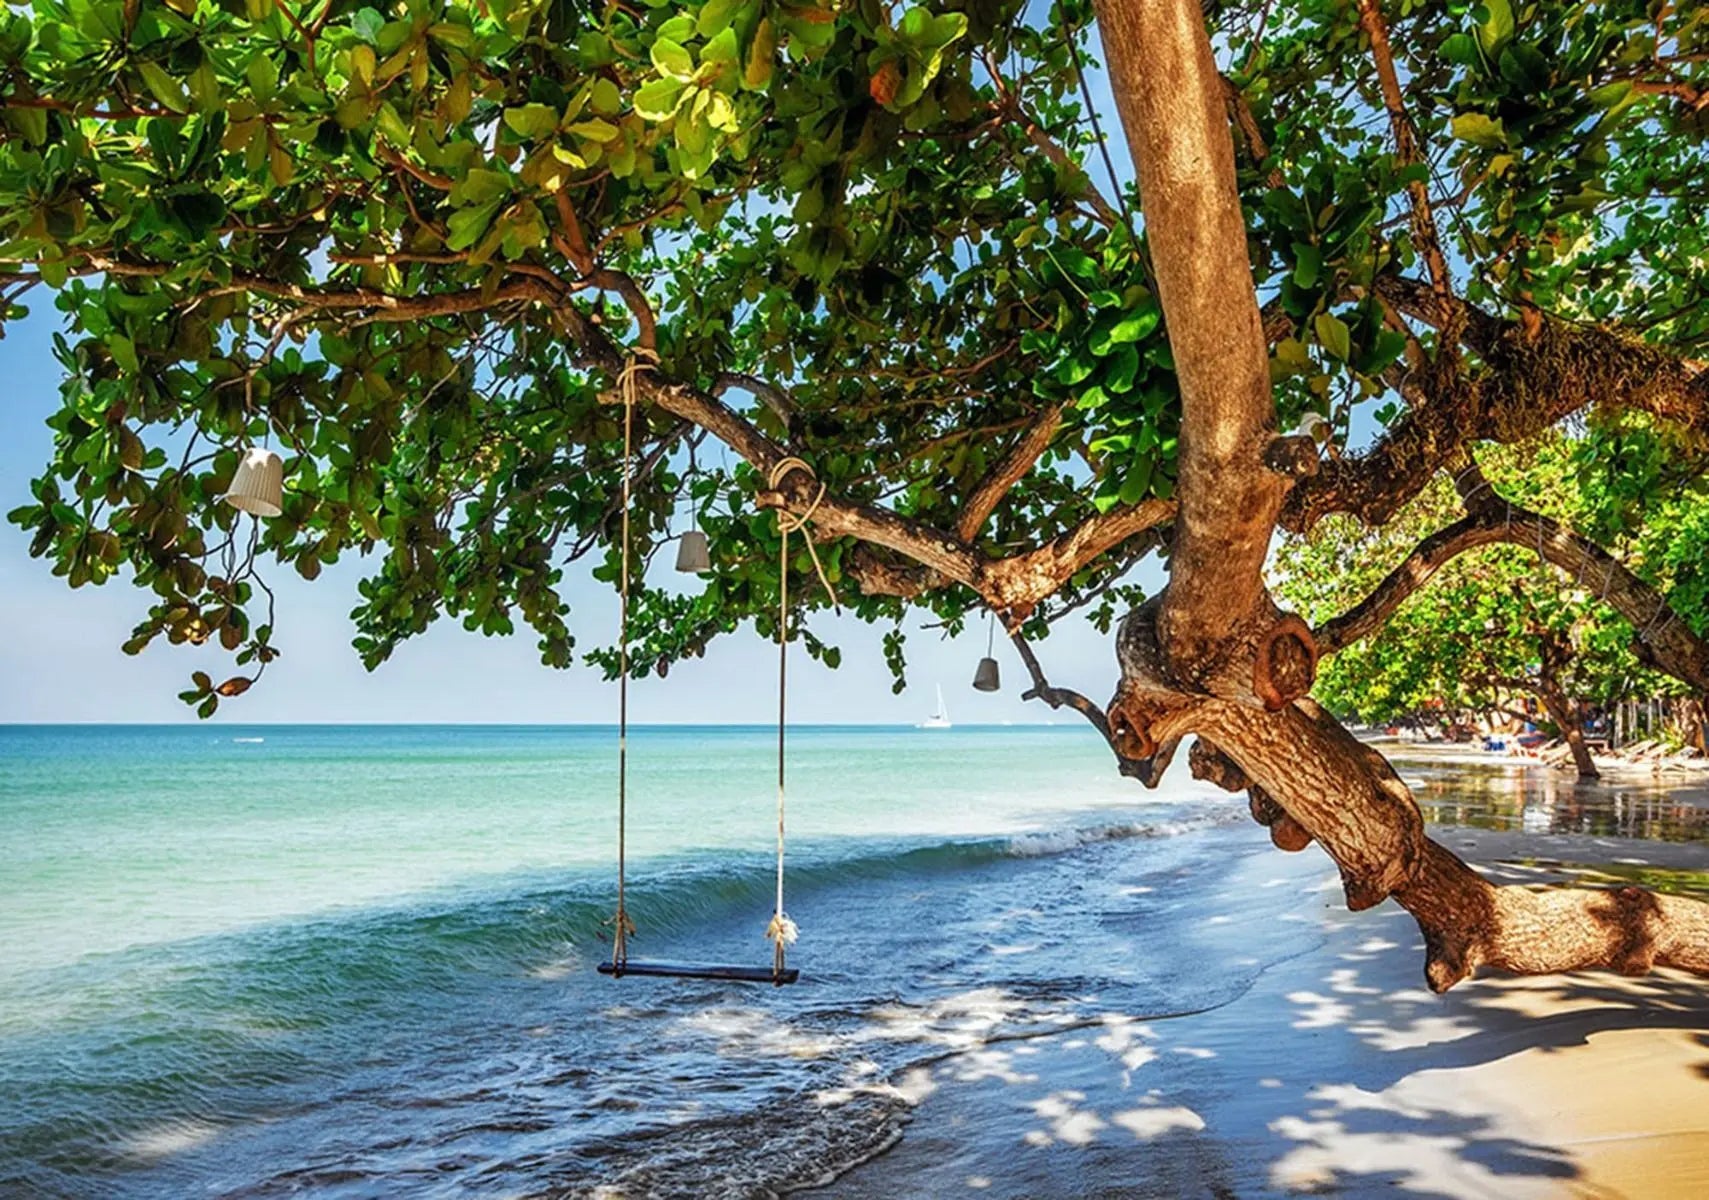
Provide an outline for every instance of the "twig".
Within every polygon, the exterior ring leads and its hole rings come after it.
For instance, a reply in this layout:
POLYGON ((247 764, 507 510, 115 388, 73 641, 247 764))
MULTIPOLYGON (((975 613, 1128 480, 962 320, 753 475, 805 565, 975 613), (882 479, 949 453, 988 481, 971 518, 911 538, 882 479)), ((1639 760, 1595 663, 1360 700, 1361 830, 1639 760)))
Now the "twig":
POLYGON ((1080 713, 1099 733, 1109 745, 1117 760, 1119 773, 1133 778, 1146 779, 1149 774, 1149 760, 1126 757, 1117 747, 1107 715, 1102 708, 1077 691, 1051 686, 1031 646, 1019 631, 1010 631, 1010 638, 1028 671, 1033 686, 1023 693, 1022 700, 1041 700, 1054 709, 1069 707, 1080 713))

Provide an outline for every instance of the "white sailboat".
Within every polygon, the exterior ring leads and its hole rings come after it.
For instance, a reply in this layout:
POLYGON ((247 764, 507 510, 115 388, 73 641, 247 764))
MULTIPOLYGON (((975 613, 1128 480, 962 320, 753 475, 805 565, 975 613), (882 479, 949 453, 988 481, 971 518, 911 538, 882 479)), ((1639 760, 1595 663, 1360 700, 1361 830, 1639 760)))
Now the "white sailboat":
POLYGON ((952 724, 948 716, 941 686, 941 683, 936 690, 937 703, 935 712, 928 718, 918 724, 917 728, 924 729, 951 729, 952 724))

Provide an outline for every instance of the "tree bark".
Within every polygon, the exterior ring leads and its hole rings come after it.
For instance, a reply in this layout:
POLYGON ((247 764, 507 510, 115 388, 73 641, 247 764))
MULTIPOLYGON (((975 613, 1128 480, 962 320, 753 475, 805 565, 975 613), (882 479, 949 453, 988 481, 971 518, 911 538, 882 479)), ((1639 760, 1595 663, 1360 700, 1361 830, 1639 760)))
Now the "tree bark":
POLYGON ((1567 696, 1553 676, 1547 676, 1540 682, 1539 695, 1550 718, 1556 725, 1569 748, 1580 780, 1591 781, 1599 779, 1600 775, 1584 739, 1580 706, 1577 702, 1567 696))
POLYGON ((1545 891, 1493 886, 1425 834, 1419 808, 1389 764, 1306 697, 1318 647, 1297 617, 1278 612, 1263 586, 1261 567, 1290 483, 1265 465, 1275 430, 1265 348, 1234 179, 1232 137, 1198 0, 1096 0, 1115 100, 1138 167, 1143 213, 1182 394, 1181 503, 1168 587, 1124 620, 1116 648, 1123 678, 1107 711, 1107 732, 1120 757, 1150 761, 1137 774, 1154 782, 1183 738, 1200 736, 1190 758, 1194 771, 1232 790, 1249 790, 1253 812, 1284 850, 1317 841, 1339 866, 1349 907, 1363 909, 1391 896, 1413 914, 1424 934, 1428 986, 1441 992, 1483 965, 1531 974, 1602 967, 1637 973, 1665 964, 1709 975, 1709 906, 1641 891, 1545 891))
POLYGON ((1175 677, 1192 686, 1211 687, 1229 645, 1257 632, 1249 626, 1274 614, 1263 589, 1262 568, 1285 491, 1283 479, 1264 468, 1263 453, 1275 432, 1268 352, 1251 272, 1222 82, 1209 44, 1199 0, 1097 0, 1096 10, 1115 101, 1137 169, 1150 249, 1181 393, 1183 417, 1179 457, 1179 509, 1168 589, 1160 616, 1164 654, 1175 677))
POLYGON ((1254 815, 1269 825, 1276 844, 1293 850, 1314 839, 1338 863, 1349 907, 1359 911, 1390 897, 1413 915, 1425 939, 1425 980, 1432 991, 1443 992, 1484 967, 1528 975, 1606 968, 1637 976, 1661 965, 1709 976, 1709 905, 1634 888, 1534 890, 1526 886, 1494 886, 1445 848, 1427 837, 1412 794, 1379 752, 1360 742, 1311 700, 1298 700, 1281 713, 1263 713, 1234 701, 1192 697, 1145 687, 1151 628, 1131 618, 1119 638, 1125 678, 1110 711, 1111 723, 1131 728, 1141 720, 1160 745, 1197 733, 1213 750, 1192 755, 1196 772, 1230 790, 1251 789, 1254 815))

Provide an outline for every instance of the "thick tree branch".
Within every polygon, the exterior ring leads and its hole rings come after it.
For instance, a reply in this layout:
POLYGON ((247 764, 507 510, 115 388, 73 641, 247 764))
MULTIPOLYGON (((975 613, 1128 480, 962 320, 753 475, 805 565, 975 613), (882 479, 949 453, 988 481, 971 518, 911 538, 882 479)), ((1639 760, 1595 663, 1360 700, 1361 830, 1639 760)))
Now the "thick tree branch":
POLYGON ((1709 434, 1709 367, 1611 329, 1573 324, 1536 313, 1532 321, 1503 320, 1415 280, 1385 277, 1376 284, 1378 295, 1404 314, 1438 328, 1478 354, 1479 364, 1462 364, 1446 379, 1415 371, 1408 382, 1420 391, 1420 402, 1409 407, 1376 445, 1363 455, 1324 462, 1322 471, 1290 493, 1282 517, 1285 527, 1304 532, 1329 512, 1349 512, 1372 524, 1384 523, 1431 480, 1436 471, 1463 458, 1467 446, 1483 439, 1509 445, 1536 436, 1568 416, 1591 406, 1640 411, 1709 434))
POLYGON ((1131 617, 1118 639, 1124 680, 1107 714, 1113 732, 1158 746, 1196 733, 1213 744, 1220 760, 1214 775, 1223 786, 1253 788, 1254 813, 1276 829, 1286 815, 1287 848, 1301 848, 1304 837, 1318 842, 1340 868, 1349 908, 1361 911, 1391 896, 1414 916, 1425 939, 1425 980, 1434 991, 1443 992, 1484 966, 1527 975, 1604 968, 1639 975, 1659 965, 1709 975, 1709 905, 1632 888, 1546 890, 1492 885, 1424 833, 1421 816, 1409 790, 1378 751, 1358 741, 1315 703, 1305 699, 1271 715, 1232 701, 1187 695, 1151 683, 1159 654, 1153 627, 1131 617))
MULTIPOLYGON (((873 583, 888 594, 914 594, 947 581, 968 586, 996 610, 1021 618, 1081 568, 1128 539, 1169 519, 1175 504, 1154 499, 1097 514, 1039 548, 993 562, 955 535, 876 506, 854 503, 832 495, 820 496, 818 486, 799 471, 786 476, 776 491, 761 492, 758 503, 801 513, 813 510, 813 527, 819 536, 852 538, 899 553, 924 567, 930 574, 876 570, 877 563, 867 563, 873 583)), ((715 396, 644 373, 638 379, 641 398, 712 433, 765 476, 789 453, 715 396)))
POLYGON ((1130 505, 1123 505, 1102 514, 1093 515, 1041 547, 993 562, 987 567, 988 586, 987 597, 1016 619, 1026 616, 1041 601, 1055 592, 1068 578, 1099 557, 1137 535, 1161 525, 1173 518, 1177 511, 1175 502, 1153 498, 1130 505))
POLYGON ((1226 100, 1199 4, 1191 0, 1099 0, 1096 8, 1113 90, 1137 168, 1150 247, 1182 398, 1179 491, 1182 498, 1167 589, 1159 624, 1164 654, 1181 682, 1205 687, 1228 642, 1267 608, 1261 571, 1286 485, 1263 466, 1261 454, 1275 431, 1267 349, 1249 262, 1226 100))
POLYGON ((972 542, 996 508, 1014 485, 1028 473, 1049 446, 1060 426, 1064 405, 1058 404, 1047 409, 1026 431, 1005 456, 996 464, 967 501, 956 528, 957 537, 966 542, 972 542))
POLYGON ((1506 543, 1540 552, 1547 561, 1580 580, 1583 587, 1619 612, 1635 629, 1638 643, 1656 667, 1700 690, 1709 690, 1709 644, 1696 636, 1655 591, 1594 542, 1537 513, 1495 499, 1480 506, 1469 515, 1423 540, 1370 594, 1347 612, 1326 622, 1314 632, 1320 652, 1329 654, 1377 631, 1396 609, 1450 560, 1472 549, 1497 543, 1506 543))

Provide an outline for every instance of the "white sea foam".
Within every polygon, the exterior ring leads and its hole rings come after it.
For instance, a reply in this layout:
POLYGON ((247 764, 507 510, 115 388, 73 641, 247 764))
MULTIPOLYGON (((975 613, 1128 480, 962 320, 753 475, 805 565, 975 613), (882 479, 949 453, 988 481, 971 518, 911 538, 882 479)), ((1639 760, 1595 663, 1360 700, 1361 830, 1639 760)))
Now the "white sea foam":
POLYGON ((1020 835, 1012 839, 1007 848, 1011 856, 1023 858, 1060 854, 1088 845, 1134 838, 1165 838, 1179 836, 1233 823, 1243 815, 1232 809, 1217 808, 1198 815, 1177 820, 1148 822, 1124 822, 1070 827, 1020 835))
POLYGON ((179 1120, 165 1122, 141 1129, 122 1139, 119 1150, 128 1157, 147 1160, 163 1158, 209 1142, 219 1134, 219 1127, 211 1123, 191 1120, 179 1120))

